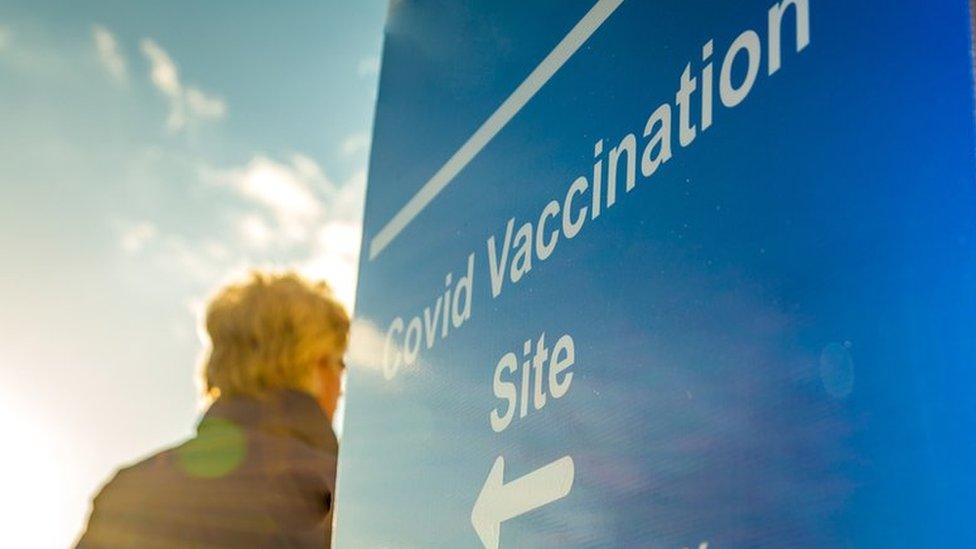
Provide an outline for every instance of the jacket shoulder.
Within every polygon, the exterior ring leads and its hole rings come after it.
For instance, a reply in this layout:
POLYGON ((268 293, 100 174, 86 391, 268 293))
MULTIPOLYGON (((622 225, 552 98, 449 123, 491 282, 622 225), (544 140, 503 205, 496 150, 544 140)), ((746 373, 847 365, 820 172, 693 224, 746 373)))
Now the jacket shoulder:
POLYGON ((141 536, 139 525, 146 522, 147 500, 154 491, 153 480, 166 467, 171 458, 172 449, 167 449, 118 470, 102 486, 92 501, 88 523, 84 533, 77 543, 77 547, 82 548, 133 546, 152 546, 156 543, 141 536))

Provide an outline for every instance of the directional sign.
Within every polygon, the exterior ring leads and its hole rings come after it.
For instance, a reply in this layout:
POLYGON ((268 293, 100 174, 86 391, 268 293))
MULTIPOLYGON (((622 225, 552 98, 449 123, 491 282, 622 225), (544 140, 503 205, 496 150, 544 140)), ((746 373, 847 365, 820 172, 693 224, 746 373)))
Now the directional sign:
POLYGON ((574 464, 571 457, 566 456, 535 471, 507 484, 503 483, 504 469, 504 458, 499 456, 495 462, 475 503, 471 515, 472 525, 486 548, 498 548, 500 523, 533 510, 566 496, 571 491, 574 475, 574 464))
POLYGON ((390 4, 371 159, 337 498, 336 544, 340 547, 962 547, 976 545, 976 236, 976 185, 971 22, 968 2, 783 0, 539 0, 535 1, 399 0, 390 4))

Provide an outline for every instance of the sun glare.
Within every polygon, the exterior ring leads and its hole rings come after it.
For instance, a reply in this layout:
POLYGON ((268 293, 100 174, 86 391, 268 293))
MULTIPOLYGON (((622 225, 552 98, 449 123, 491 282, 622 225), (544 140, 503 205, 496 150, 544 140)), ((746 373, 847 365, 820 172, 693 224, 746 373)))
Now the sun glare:
POLYGON ((66 514, 65 498, 67 491, 63 467, 56 455, 55 442, 30 415, 12 406, 8 399, 2 398, 0 402, 0 430, 4 435, 4 449, 0 454, 0 486, 4 492, 0 500, 0 516, 4 525, 0 538, 6 547, 29 547, 46 548, 65 547, 72 542, 73 533, 66 514))

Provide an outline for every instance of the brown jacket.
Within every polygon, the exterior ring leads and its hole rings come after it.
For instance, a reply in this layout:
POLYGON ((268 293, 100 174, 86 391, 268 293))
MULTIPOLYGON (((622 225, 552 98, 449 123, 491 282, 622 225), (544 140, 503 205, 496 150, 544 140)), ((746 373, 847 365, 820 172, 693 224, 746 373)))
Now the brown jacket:
POLYGON ((179 446, 164 451, 119 472, 95 498, 87 531, 77 545, 80 549, 111 547, 329 547, 330 542, 337 448, 337 440, 324 413, 312 397, 300 392, 284 391, 260 400, 242 397, 222 398, 213 404, 199 424, 196 437, 179 446))

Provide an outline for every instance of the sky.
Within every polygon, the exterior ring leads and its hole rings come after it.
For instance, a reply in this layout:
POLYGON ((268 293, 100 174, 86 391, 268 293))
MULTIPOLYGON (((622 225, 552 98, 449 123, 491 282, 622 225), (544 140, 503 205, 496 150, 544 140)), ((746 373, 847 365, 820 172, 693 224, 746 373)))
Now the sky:
POLYGON ((201 407, 196 375, 202 348, 197 327, 202 303, 223 282, 239 276, 250 266, 290 267, 330 282, 339 298, 351 307, 354 295, 370 134, 377 86, 386 2, 379 0, 271 3, 106 1, 97 3, 5 0, 0 6, 0 263, 0 421, 4 450, 0 455, 0 546, 65 547, 77 537, 87 516, 92 495, 116 468, 191 435, 201 407))

